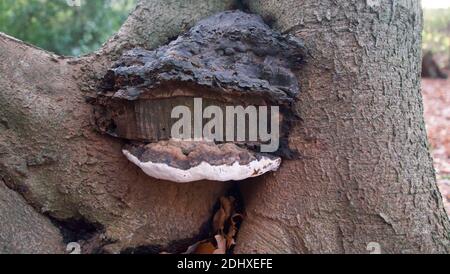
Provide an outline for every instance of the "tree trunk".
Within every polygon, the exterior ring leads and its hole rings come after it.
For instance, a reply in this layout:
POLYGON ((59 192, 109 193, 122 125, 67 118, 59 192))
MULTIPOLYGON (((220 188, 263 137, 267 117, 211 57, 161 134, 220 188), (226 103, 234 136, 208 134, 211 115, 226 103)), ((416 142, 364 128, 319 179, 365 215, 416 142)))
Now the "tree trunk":
POLYGON ((369 242, 379 242, 382 252, 391 253, 432 252, 448 252, 450 227, 437 186, 427 142, 420 89, 421 33, 422 20, 419 1, 314 1, 310 0, 268 1, 249 1, 251 11, 273 20, 277 29, 294 34, 304 39, 311 56, 306 67, 300 76, 303 88, 297 107, 302 119, 291 134, 291 144, 300 150, 304 158, 296 161, 285 161, 279 172, 256 183, 246 185, 244 192, 247 216, 239 235, 237 251, 241 252, 364 253, 369 242))
MULTIPOLYGON (((290 144, 302 153, 301 159, 285 161, 278 173, 241 183, 247 215, 238 238, 237 252, 345 252, 364 253, 368 242, 379 242, 383 252, 448 252, 450 227, 441 202, 427 145, 420 92, 420 42, 421 20, 419 1, 321 1, 265 1, 248 1, 250 11, 260 14, 278 29, 303 38, 310 52, 308 63, 299 76, 303 86, 297 106, 301 119, 290 134, 290 144)), ((214 203, 230 187, 229 183, 205 182, 178 184, 159 181, 148 177, 121 154, 121 141, 98 133, 92 127, 92 106, 86 102, 96 91, 98 80, 125 49, 140 46, 151 49, 164 44, 186 30, 200 19, 221 11, 241 6, 240 1, 206 0, 198 1, 155 0, 140 2, 117 34, 95 53, 79 58, 60 57, 25 44, 5 35, 0 35, 0 175, 8 189, 0 187, 0 195, 15 189, 27 202, 5 203, 5 212, 27 212, 39 219, 51 218, 53 223, 41 219, 43 229, 21 233, 33 239, 31 246, 15 244, 4 239, 21 235, 0 237, 0 252, 39 252, 39 247, 54 246, 52 252, 61 252, 61 242, 91 238, 95 243, 87 244, 83 252, 119 252, 141 247, 150 252, 177 251, 205 233, 205 225, 211 217, 214 203)), ((14 219, 14 214, 1 214, 0 231, 6 231, 5 222, 12 227, 11 231, 21 231, 27 223, 14 219)))
MULTIPOLYGON (((158 181, 147 176, 121 154, 121 140, 98 134, 92 124, 92 106, 85 101, 96 91, 99 78, 104 76, 107 69, 123 50, 133 46, 156 47, 183 32, 200 19, 232 7, 232 1, 176 1, 159 0, 155 1, 140 1, 119 32, 96 53, 80 58, 67 58, 54 55, 28 45, 5 35, 0 35, 0 118, 0 174, 7 186, 19 192, 36 210, 58 221, 75 234, 64 240, 73 241, 85 238, 86 224, 94 227, 101 240, 93 249, 102 252, 119 252, 144 245, 149 252, 178 251, 178 246, 184 246, 205 233, 205 226, 212 215, 213 206, 230 185, 226 183, 201 182, 189 184, 180 184, 158 181)), ((11 215, 1 215, 0 231, 5 223, 16 224, 11 215)), ((46 245, 50 239, 35 236, 43 242, 36 241, 35 245, 46 245)), ((0 246, 7 246, 11 243, 1 240, 0 246)), ((29 253, 32 249, 24 248, 21 252, 29 253)), ((24 227, 18 222, 17 228, 24 227)), ((88 253, 94 250, 81 250, 88 253)))

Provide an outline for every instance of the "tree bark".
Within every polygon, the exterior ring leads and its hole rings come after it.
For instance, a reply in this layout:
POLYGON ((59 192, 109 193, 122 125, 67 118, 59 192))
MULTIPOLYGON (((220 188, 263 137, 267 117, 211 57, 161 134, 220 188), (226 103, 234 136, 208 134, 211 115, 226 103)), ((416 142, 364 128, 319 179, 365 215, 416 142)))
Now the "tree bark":
POLYGON ((0 229, 0 254, 12 253, 47 254, 63 253, 65 249, 63 243, 63 238, 57 227, 52 224, 49 220, 37 212, 17 193, 12 190, 7 188, 5 184, 0 179, 0 220, 1 224, 0 229), (29 229, 33 226, 33 230, 29 229))
MULTIPOLYGON (((121 140, 102 135, 95 131, 92 122, 92 108, 85 99, 95 92, 98 78, 103 77, 113 61, 127 48, 134 46, 156 47, 183 32, 200 19, 232 7, 232 1, 174 1, 140 1, 120 31, 97 52, 80 58, 60 57, 28 45, 5 35, 0 35, 0 118, 0 175, 11 189, 17 190, 39 212, 61 221, 90 223, 97 227, 102 239, 102 252, 118 252, 131 248, 145 246, 152 252, 170 249, 178 243, 190 242, 205 231, 204 227, 212 215, 213 206, 230 184, 202 182, 188 184, 180 184, 158 181, 147 176, 121 154, 121 140)), ((15 219, 7 219, 11 224, 15 224, 15 219)), ((17 252, 29 252, 26 248, 17 252)))
MULTIPOLYGON (((421 19, 419 1, 309 1, 271 1, 247 1, 250 10, 263 16, 279 30, 292 33, 304 39, 310 52, 309 61, 299 76, 303 86, 297 106, 302 122, 297 124, 291 133, 290 144, 301 152, 303 158, 285 162, 277 173, 242 183, 247 215, 238 238, 237 252, 315 252, 339 252, 364 253, 368 242, 380 242, 383 252, 448 252, 450 227, 437 190, 431 159, 427 147, 420 92, 420 41, 421 19)), ((172 249, 191 243, 201 234, 212 213, 213 205, 231 184, 212 182, 178 184, 160 181, 148 177, 121 154, 122 141, 97 133, 92 126, 92 106, 85 101, 96 92, 98 81, 124 50, 137 46, 151 49, 161 45, 183 32, 200 19, 218 12, 236 7, 239 1, 204 0, 200 1, 154 0, 140 2, 120 30, 98 52, 79 58, 60 57, 25 44, 5 35, 0 35, 0 144, 0 176, 9 188, 19 193, 38 212, 61 222, 91 223, 96 228, 101 240, 95 248, 103 252, 120 252, 127 249, 145 246, 151 252, 172 249)), ((21 230, 25 226, 7 215, 7 222, 21 230)), ((42 239, 42 246, 53 245, 56 236, 42 239)), ((23 246, 13 252, 33 252, 29 247, 23 246)), ((39 231, 29 231, 35 237, 40 237, 39 231)), ((16 206, 26 210, 27 204, 20 203, 16 206)))
POLYGON ((303 89, 297 107, 302 120, 291 133, 290 143, 302 153, 303 159, 285 162, 276 175, 267 176, 258 182, 246 184, 244 191, 247 217, 239 234, 237 252, 365 253, 369 242, 379 242, 383 253, 448 252, 450 227, 436 183, 432 160, 429 153, 423 116, 423 106, 420 91, 421 31, 422 21, 419 1, 314 1, 310 0, 266 1, 248 1, 251 10, 274 22, 274 27, 283 32, 288 32, 304 39, 311 56, 305 68, 299 76, 303 89))

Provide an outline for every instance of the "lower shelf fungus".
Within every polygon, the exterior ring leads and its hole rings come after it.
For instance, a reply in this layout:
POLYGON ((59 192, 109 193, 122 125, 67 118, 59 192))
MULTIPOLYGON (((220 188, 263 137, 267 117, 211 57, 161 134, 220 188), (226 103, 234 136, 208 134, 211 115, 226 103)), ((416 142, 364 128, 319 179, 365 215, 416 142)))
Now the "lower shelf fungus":
POLYGON ((122 150, 125 156, 132 162, 138 166, 149 176, 159 179, 182 183, 202 180, 223 181, 237 181, 252 177, 259 176, 270 171, 276 171, 281 163, 281 158, 268 155, 262 155, 250 152, 231 143, 217 145, 211 142, 169 141, 159 141, 161 142, 144 145, 128 145, 122 150))

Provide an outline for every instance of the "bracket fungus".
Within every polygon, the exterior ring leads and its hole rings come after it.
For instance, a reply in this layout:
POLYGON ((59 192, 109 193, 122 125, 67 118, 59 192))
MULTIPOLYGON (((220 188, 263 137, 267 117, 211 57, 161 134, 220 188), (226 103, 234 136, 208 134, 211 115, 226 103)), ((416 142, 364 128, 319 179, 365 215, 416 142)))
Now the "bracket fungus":
POLYGON ((292 121, 297 118, 292 107, 300 90, 295 71, 301 67, 306 51, 302 41, 290 35, 283 35, 271 29, 259 16, 238 11, 228 11, 214 15, 199 22, 188 31, 169 43, 154 50, 135 48, 125 53, 106 74, 100 86, 94 105, 95 126, 102 132, 127 141, 122 151, 128 159, 152 177, 178 182, 188 182, 206 179, 220 181, 239 180, 260 175, 278 168, 282 157, 291 157, 293 152, 287 145, 287 139, 292 121), (189 138, 175 138, 173 128, 176 123, 172 112, 177 105, 194 114, 186 117, 185 121, 193 122, 194 126, 182 126, 189 138), (225 114, 226 122, 221 116, 229 106, 240 106, 244 112, 240 122, 237 113, 225 114), (204 121, 215 120, 213 138, 205 138, 204 121), (271 138, 260 134, 251 140, 251 128, 257 125, 258 131, 264 128, 271 138), (280 111, 274 119, 260 119, 268 116, 266 109, 273 106, 280 111), (276 138, 276 149, 266 152, 261 149, 272 138, 276 138), (257 114, 253 115, 250 108, 255 106, 257 114), (204 115, 212 107, 215 112, 204 115), (218 134, 229 129, 233 133, 218 134))
POLYGON ((276 170, 281 162, 281 158, 268 155, 260 155, 252 153, 231 143, 228 143, 216 145, 211 142, 195 142, 175 141, 172 140, 168 141, 162 141, 145 145, 128 145, 124 147, 123 152, 128 159, 142 169, 146 174, 156 178, 177 182, 188 182, 202 180, 230 181, 232 180, 236 181, 261 175, 269 171, 276 170))

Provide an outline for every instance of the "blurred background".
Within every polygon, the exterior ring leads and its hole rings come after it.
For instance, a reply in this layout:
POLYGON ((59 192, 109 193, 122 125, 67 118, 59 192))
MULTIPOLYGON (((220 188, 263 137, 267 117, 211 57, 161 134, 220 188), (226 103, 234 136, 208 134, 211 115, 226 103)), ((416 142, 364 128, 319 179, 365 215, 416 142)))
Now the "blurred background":
MULTIPOLYGON (((47 50, 62 55, 79 56, 96 50, 119 28, 135 5, 136 0, 0 0, 0 31, 47 50)), ((450 71, 450 0, 422 0, 424 20, 423 38, 422 83, 422 89, 425 111, 425 118, 430 145, 430 151, 433 157, 439 185, 447 211, 450 216, 450 81, 446 78, 450 71)))
POLYGON ((79 1, 55 0, 0 0, 0 31, 24 41, 61 55, 79 56, 93 51, 99 48, 114 33, 118 30, 127 17, 129 13, 134 7, 136 0, 83 0, 79 1), (80 3, 79 7, 76 3, 80 3))

